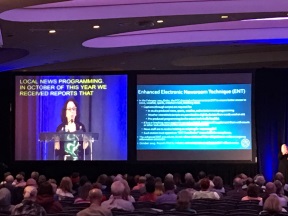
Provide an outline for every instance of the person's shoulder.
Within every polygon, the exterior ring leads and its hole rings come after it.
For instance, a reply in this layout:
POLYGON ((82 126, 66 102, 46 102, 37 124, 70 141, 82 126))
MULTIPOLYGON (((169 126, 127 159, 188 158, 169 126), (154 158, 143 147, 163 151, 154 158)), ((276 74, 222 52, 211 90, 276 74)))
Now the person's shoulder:
POLYGON ((85 216, 87 211, 87 209, 84 209, 80 211, 75 215, 78 216, 85 216))
POLYGON ((109 199, 107 200, 102 202, 101 205, 102 206, 108 206, 110 204, 110 200, 109 199))
POLYGON ((13 209, 14 210, 15 210, 23 206, 23 205, 22 201, 21 203, 15 205, 13 209))
POLYGON ((77 122, 76 125, 77 130, 81 130, 85 132, 86 132, 86 128, 84 124, 81 122, 77 122))
POLYGON ((62 129, 65 125, 66 124, 62 123, 58 125, 56 129, 56 132, 58 132, 62 130, 62 129))
POLYGON ((77 216, 85 216, 87 215, 87 211, 92 211, 90 212, 94 214, 92 215, 96 214, 95 215, 97 214, 97 216, 100 212, 100 215, 105 216, 112 216, 112 214, 111 210, 106 207, 101 206, 93 207, 90 206, 90 207, 85 210, 84 208, 85 211, 81 212, 84 214, 78 215, 77 213, 77 216))

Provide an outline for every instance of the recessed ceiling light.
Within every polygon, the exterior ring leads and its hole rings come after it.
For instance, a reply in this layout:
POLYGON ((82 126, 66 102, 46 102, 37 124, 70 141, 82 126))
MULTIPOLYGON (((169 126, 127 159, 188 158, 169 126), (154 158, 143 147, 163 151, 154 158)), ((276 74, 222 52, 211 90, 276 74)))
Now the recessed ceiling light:
POLYGON ((98 25, 94 25, 93 28, 95 29, 99 29, 101 27, 98 25))
POLYGON ((161 20, 157 20, 157 23, 163 23, 165 21, 161 20))
POLYGON ((221 18, 223 19, 227 19, 229 17, 226 15, 222 15, 221 18))
POLYGON ((49 33, 52 34, 56 33, 56 30, 49 30, 49 33))

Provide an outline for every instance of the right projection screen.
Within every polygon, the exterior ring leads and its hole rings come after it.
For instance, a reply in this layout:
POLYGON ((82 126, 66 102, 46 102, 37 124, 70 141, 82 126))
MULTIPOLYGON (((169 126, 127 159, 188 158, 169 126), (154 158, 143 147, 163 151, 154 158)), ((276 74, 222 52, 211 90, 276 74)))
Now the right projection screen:
POLYGON ((252 118, 252 73, 232 73, 230 74, 207 74, 141 75, 137 75, 137 160, 189 160, 242 161, 253 161, 252 156, 252 126, 251 122, 252 118))

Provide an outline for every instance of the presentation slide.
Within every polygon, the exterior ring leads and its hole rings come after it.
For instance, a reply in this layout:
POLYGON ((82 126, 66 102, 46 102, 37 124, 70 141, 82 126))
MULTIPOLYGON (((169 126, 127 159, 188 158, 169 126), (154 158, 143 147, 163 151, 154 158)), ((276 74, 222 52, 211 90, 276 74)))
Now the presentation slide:
MULTIPOLYGON (((235 77, 244 76, 240 74, 228 75, 226 74, 219 74, 221 79, 210 80, 201 78, 197 81, 192 74, 184 81, 171 76, 171 80, 162 79, 161 75, 156 75, 153 79, 152 84, 145 84, 147 81, 146 77, 141 80, 141 76, 138 77, 137 94, 137 156, 139 160, 248 160, 252 161, 252 154, 251 95, 251 79, 247 73, 248 79, 243 83, 235 83, 233 79, 241 81, 235 77), (159 84, 155 84, 155 80, 162 80, 159 84), (228 79, 223 82, 219 81, 226 77, 228 79)), ((201 75, 205 77, 210 75, 201 75)))
POLYGON ((57 160, 61 161, 122 160, 127 160, 127 75, 112 75, 74 76, 60 75, 54 76, 15 76, 15 160, 57 160))

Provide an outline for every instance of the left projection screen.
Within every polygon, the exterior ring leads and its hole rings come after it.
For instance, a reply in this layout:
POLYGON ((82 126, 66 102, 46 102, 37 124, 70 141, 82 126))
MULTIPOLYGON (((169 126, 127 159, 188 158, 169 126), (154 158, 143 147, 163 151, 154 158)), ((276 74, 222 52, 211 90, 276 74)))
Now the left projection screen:
POLYGON ((127 75, 108 75, 78 76, 43 76, 15 76, 15 160, 58 160, 63 161, 70 160, 74 161, 79 160, 127 160, 127 75))

